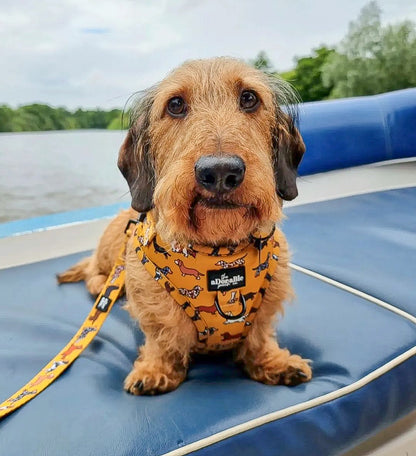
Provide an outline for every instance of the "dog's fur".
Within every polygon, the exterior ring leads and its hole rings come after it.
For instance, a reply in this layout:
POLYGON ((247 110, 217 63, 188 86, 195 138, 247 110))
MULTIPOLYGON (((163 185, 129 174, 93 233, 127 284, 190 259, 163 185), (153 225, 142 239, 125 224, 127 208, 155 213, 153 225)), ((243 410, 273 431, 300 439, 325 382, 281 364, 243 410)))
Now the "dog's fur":
MULTIPOLYGON (((247 243, 249 235, 257 229, 268 233, 282 218, 282 199, 296 198, 296 170, 305 150, 303 141, 295 125, 294 94, 283 81, 270 77, 238 60, 227 58, 189 61, 172 72, 167 78, 144 93, 133 110, 131 126, 120 150, 118 164, 130 187, 132 198, 132 209, 122 212, 106 229, 94 254, 58 277, 59 283, 84 280, 88 289, 94 295, 99 293, 109 274, 124 238, 123 231, 129 218, 137 218, 137 212, 152 210, 158 232, 163 240, 181 249, 191 244, 201 244, 215 247, 247 243), (245 162, 246 172, 241 185, 223 197, 224 208, 206 203, 212 195, 196 183, 194 168, 199 157, 217 154, 237 155, 245 162), (247 112, 239 107, 240 92, 247 89, 254 90, 260 99, 260 106, 253 112, 247 112), (167 112, 167 101, 175 96, 182 96, 189 110, 184 118, 174 118, 167 112), (289 105, 289 113, 281 109, 281 104, 289 105)), ((146 337, 146 342, 125 381, 125 389, 134 394, 154 394, 173 390, 185 379, 191 353, 197 350, 197 334, 192 321, 163 288, 154 280, 140 263, 129 241, 126 254, 126 290, 128 301, 126 308, 140 326, 146 337)), ((293 296, 290 280, 288 244, 281 232, 280 255, 277 268, 247 337, 235 348, 236 360, 242 363, 250 378, 269 384, 295 384, 311 379, 311 370, 307 361, 278 346, 273 329, 276 314, 281 313, 283 302, 293 296)))

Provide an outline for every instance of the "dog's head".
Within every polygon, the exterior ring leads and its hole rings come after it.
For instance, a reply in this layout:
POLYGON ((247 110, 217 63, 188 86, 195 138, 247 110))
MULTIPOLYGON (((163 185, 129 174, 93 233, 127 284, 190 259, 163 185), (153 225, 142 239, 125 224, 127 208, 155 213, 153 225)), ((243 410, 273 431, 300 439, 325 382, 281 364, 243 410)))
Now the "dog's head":
POLYGON ((269 229, 281 216, 281 199, 291 200, 297 196, 296 175, 305 147, 296 126, 293 105, 296 98, 288 85, 279 79, 268 76, 238 60, 225 58, 186 62, 156 86, 146 91, 134 107, 131 126, 120 151, 118 165, 130 187, 133 208, 142 213, 155 207, 159 234, 167 241, 194 242, 215 245, 240 242, 256 229, 269 229), (282 104, 288 106, 289 112, 282 111, 282 104))

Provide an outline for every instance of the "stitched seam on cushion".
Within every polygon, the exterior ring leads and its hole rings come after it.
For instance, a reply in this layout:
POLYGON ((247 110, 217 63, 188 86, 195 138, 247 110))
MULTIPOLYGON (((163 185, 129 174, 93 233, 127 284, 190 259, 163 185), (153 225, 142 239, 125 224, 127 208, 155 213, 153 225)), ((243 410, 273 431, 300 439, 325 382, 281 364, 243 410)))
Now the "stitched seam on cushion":
POLYGON ((415 188, 415 183, 410 183, 403 185, 401 184, 389 186, 381 188, 371 189, 366 189, 361 191, 346 193, 341 195, 331 196, 327 196, 314 200, 310 202, 301 202, 297 203, 296 201, 292 202, 287 208, 298 207, 319 203, 358 196, 374 194, 375 193, 386 192, 396 190, 406 189, 411 188, 415 188))
POLYGON ((388 310, 416 324, 416 317, 409 313, 403 310, 373 296, 350 286, 309 269, 303 267, 292 263, 289 263, 290 267, 295 270, 304 274, 312 277, 348 292, 375 304, 388 310))
MULTIPOLYGON (((365 386, 396 367, 405 361, 416 355, 416 345, 402 354, 353 383, 334 391, 310 400, 254 419, 219 432, 213 435, 194 442, 183 447, 163 454, 162 456, 183 456, 244 432, 251 430, 263 425, 315 407, 345 396, 356 391, 365 386)), ((416 324, 416 317, 388 303, 361 291, 325 276, 295 264, 289 263, 291 268, 343 290, 382 307, 416 324)))
POLYGON ((195 451, 202 449, 226 439, 269 423, 335 400, 354 392, 362 388, 407 360, 416 355, 416 345, 400 355, 357 381, 337 390, 293 406, 274 412, 262 416, 219 432, 213 435, 194 442, 183 447, 164 454, 160 456, 183 456, 195 451))

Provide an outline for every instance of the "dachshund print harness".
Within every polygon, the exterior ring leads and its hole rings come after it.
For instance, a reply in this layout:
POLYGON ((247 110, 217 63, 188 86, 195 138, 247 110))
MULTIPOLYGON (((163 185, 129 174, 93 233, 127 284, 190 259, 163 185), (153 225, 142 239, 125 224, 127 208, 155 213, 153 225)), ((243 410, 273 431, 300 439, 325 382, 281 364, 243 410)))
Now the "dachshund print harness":
POLYGON ((146 269, 158 284, 166 290, 191 319, 195 326, 198 334, 199 348, 207 350, 218 350, 231 348, 246 337, 277 265, 279 254, 278 234, 275 230, 265 237, 252 237, 247 245, 239 248, 225 247, 189 246, 185 248, 169 245, 163 242, 155 230, 155 223, 148 213, 144 220, 137 223, 135 233, 132 240, 139 259, 146 269))

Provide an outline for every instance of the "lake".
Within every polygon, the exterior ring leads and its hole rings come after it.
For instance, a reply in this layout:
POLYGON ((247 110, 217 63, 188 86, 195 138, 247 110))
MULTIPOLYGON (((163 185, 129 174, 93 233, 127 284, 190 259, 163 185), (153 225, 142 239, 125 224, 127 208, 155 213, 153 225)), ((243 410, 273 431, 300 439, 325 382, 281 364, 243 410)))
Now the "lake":
POLYGON ((73 130, 67 131, 10 133, 0 133, 0 222, 3 222, 89 207, 108 205, 130 200, 127 184, 117 168, 118 151, 126 133, 121 131, 95 130, 73 130))

